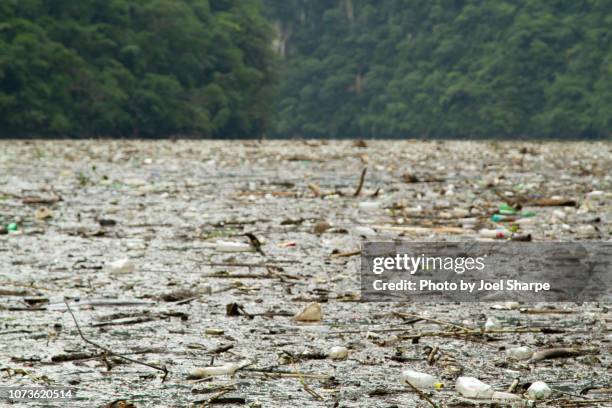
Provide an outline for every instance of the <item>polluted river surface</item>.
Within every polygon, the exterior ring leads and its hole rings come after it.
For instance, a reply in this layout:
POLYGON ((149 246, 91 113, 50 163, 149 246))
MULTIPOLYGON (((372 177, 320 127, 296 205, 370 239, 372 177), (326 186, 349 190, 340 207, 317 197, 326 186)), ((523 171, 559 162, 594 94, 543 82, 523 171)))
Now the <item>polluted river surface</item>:
POLYGON ((450 407, 489 406, 493 400, 472 398, 456 389, 457 377, 475 377, 496 391, 514 394, 494 403, 500 406, 535 406, 527 388, 542 380, 552 392, 537 401, 537 406, 612 407, 611 373, 612 319, 609 302, 456 303, 360 301, 360 251, 363 241, 465 241, 522 238, 527 246, 540 241, 609 241, 612 233, 612 143, 554 143, 367 141, 1 141, 0 148, 0 385, 15 387, 69 387, 77 391, 72 401, 0 401, 0 406, 157 407, 209 406, 240 407, 450 407), (432 387, 415 387, 402 381, 402 372, 408 369, 429 374, 437 379, 432 387), (511 224, 501 216, 518 209, 511 224))

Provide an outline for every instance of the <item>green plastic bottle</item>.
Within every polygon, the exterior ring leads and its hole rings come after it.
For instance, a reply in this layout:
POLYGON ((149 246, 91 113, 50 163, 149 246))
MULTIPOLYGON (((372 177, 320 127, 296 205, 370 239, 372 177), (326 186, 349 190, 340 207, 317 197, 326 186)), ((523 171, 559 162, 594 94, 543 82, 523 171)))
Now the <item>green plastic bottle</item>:
POLYGON ((517 213, 516 209, 515 209, 509 205, 504 203, 505 204, 500 205, 499 208, 499 213, 502 215, 513 215, 517 214, 517 213))

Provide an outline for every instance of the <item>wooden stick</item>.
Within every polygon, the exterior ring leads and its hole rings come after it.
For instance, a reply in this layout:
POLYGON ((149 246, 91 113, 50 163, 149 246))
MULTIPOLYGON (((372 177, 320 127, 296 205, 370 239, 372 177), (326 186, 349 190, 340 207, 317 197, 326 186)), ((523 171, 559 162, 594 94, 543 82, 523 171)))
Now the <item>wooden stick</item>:
POLYGON ((302 384, 305 391, 307 392, 316 399, 320 401, 324 400, 324 398, 313 389, 302 379, 302 384))
POLYGON ((361 254, 361 250, 355 250, 357 251, 353 251, 342 253, 335 253, 330 255, 331 259, 332 258, 349 257, 359 255, 361 254))
POLYGON ((367 167, 365 167, 362 171, 358 185, 354 194, 354 197, 356 197, 360 195, 364 182, 367 171, 367 167))
POLYGON ((437 345, 435 345, 430 352, 427 358, 427 361, 429 365, 433 365, 434 364, 436 360, 435 361, 436 354, 437 354, 439 350, 439 346, 437 345))
POLYGON ((438 405, 433 401, 424 393, 419 389, 411 384, 410 382, 406 381, 404 382, 411 387, 419 396, 420 397, 428 402, 432 407, 437 408, 438 408, 438 405))
MULTIPOLYGON (((565 400, 555 400, 561 404, 561 405, 558 406, 566 407, 564 406, 570 407, 574 406, 573 407, 581 405, 590 406, 594 406, 591 404, 599 404, 608 403, 612 402, 612 399, 602 399, 580 400, 569 400, 563 399, 565 400)), ((554 400, 552 401, 548 401, 551 402, 556 401, 554 400)))
POLYGON ((320 374, 308 373, 297 371, 286 371, 271 369, 261 368, 263 369, 253 368, 246 368, 242 370, 242 373, 250 372, 253 373, 258 373, 266 375, 282 377, 290 377, 299 378, 301 377, 306 378, 323 379, 325 380, 330 378, 330 375, 320 374))
POLYGON ((465 234, 474 231, 458 227, 433 227, 429 228, 423 227, 418 227, 408 226, 404 227, 383 225, 374 225, 373 228, 379 230, 384 230, 401 232, 419 234, 441 233, 442 234, 465 234))
POLYGON ((417 314, 404 312, 393 312, 394 315, 400 317, 400 318, 409 317, 430 322, 441 325, 451 326, 459 329, 465 331, 471 330, 470 328, 463 326, 450 322, 440 320, 426 317, 417 314))
MULTIPOLYGON (((445 331, 425 332, 414 334, 400 335, 400 339, 409 340, 425 337, 458 337, 481 336, 500 334, 512 334, 535 333, 552 334, 567 333, 568 331, 561 329, 531 328, 516 328, 514 329, 500 329, 484 330, 480 329, 457 331, 445 331)), ((588 332, 585 330, 580 330, 578 331, 570 331, 573 333, 588 332)))
POLYGON ((87 343, 95 347, 104 351, 110 355, 118 357, 130 362, 137 364, 143 365, 163 372, 162 382, 164 382, 167 377, 169 372, 166 366, 162 367, 141 361, 130 358, 114 352, 108 348, 100 345, 86 338, 83 334, 81 330, 77 320, 69 305, 67 301, 65 301, 66 306, 75 324, 80 337, 87 343))
POLYGON ((507 392, 510 393, 514 393, 514 392, 519 384, 519 380, 517 377, 516 380, 515 378, 509 387, 508 386, 507 392))

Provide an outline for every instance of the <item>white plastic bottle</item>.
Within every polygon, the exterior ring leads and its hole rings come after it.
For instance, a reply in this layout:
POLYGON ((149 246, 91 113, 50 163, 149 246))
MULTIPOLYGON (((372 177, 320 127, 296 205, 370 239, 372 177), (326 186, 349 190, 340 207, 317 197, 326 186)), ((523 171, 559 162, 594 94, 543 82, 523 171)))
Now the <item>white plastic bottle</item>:
POLYGON ((536 400, 548 398, 552 394, 552 390, 548 386, 547 384, 541 381, 537 381, 532 383, 530 387, 528 388, 527 393, 530 399, 536 400))
POLYGON ((330 349, 328 354, 328 358, 333 359, 339 360, 346 359, 348 356, 348 350, 346 347, 342 346, 335 346, 330 349))
POLYGON ((476 378, 472 377, 459 377, 456 382, 455 388, 459 393, 465 397, 470 398, 479 398, 488 399, 492 398, 493 394, 493 390, 491 386, 482 382, 476 378))
POLYGON ((218 252, 250 252, 254 249, 248 244, 240 242, 224 241, 217 241, 214 249, 218 252))
POLYGON ((481 229, 479 232, 479 236, 482 238, 497 239, 501 239, 508 238, 512 235, 509 231, 502 229, 481 229))
POLYGON ((401 376, 402 382, 407 382, 415 387, 420 388, 436 388, 436 384, 440 384, 437 378, 431 375, 409 369, 402 371, 401 376))

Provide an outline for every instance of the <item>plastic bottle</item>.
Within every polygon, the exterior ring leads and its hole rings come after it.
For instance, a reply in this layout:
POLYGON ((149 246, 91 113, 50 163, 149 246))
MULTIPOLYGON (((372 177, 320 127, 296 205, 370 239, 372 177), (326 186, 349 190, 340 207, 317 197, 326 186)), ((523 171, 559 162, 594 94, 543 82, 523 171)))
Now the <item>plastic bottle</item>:
POLYGON ((499 320, 494 317, 489 317, 486 321, 484 325, 484 329, 487 330, 496 330, 501 328, 501 324, 499 320))
POLYGON ((503 204, 499 206, 499 213, 503 215, 513 215, 517 214, 517 210, 511 206, 507 204, 503 204))
POLYGON ((511 239, 512 241, 523 242, 528 242, 532 241, 532 235, 530 234, 518 234, 514 233, 513 235, 512 233, 511 239))
POLYGON ((374 211, 379 209, 380 207, 380 202, 360 202, 358 205, 359 209, 365 211, 374 211))
POLYGON ((237 370, 246 366, 250 364, 249 360, 239 362, 231 363, 227 363, 223 365, 219 366, 215 366, 199 368, 194 369, 191 373, 189 377, 193 379, 200 378, 204 378, 223 375, 233 375, 237 370))
POLYGON ((402 371, 401 376, 402 382, 407 382, 415 387, 420 388, 440 388, 441 384, 437 378, 429 374, 424 373, 409 369, 402 371))
POLYGON ((509 400, 522 400, 521 396, 514 394, 506 392, 493 392, 492 396, 492 400, 506 401, 509 400))
POLYGON ((511 222, 515 221, 520 218, 517 216, 511 215, 493 214, 490 219, 494 222, 511 222))
POLYGON ((249 244, 241 242, 221 241, 217 241, 215 246, 215 250, 219 252, 250 252, 254 250, 249 244))
POLYGON ((465 397, 470 398, 484 398, 488 399, 493 397, 493 391, 491 386, 482 382, 476 378, 472 377, 459 377, 456 382, 455 387, 458 392, 465 397))
POLYGON ((479 233, 480 237, 485 238, 490 238, 501 239, 508 238, 512 235, 509 231, 502 229, 494 229, 496 230, 488 229, 483 229, 479 231, 479 233))
POLYGON ((518 360, 523 360, 531 358, 533 354, 533 350, 526 346, 521 346, 523 347, 510 348, 506 350, 506 353, 508 357, 518 360))
POLYGON ((357 235, 367 237, 372 237, 377 236, 377 234, 375 230, 369 227, 363 226, 356 226, 353 230, 354 234, 357 235))
POLYGON ((587 225, 580 225, 576 228, 576 232, 579 237, 584 238, 592 238, 597 236, 597 231, 593 225, 585 224, 587 225))
POLYGON ((8 232, 16 232, 18 230, 18 226, 17 223, 9 223, 6 228, 8 232))
POLYGON ((121 259, 108 263, 108 267, 111 273, 132 273, 135 269, 135 265, 130 259, 124 258, 126 259, 121 259))
POLYGON ((348 356, 348 350, 346 347, 342 346, 335 346, 330 349, 328 356, 331 359, 338 359, 338 360, 342 359, 346 359, 348 356))
POLYGON ((451 214, 455 217, 460 218, 468 217, 470 214, 469 210, 462 208, 455 208, 451 210, 451 214))
POLYGON ((523 218, 517 219, 514 223, 522 226, 527 225, 532 225, 536 224, 536 219, 532 217, 526 217, 528 218, 523 218))
POLYGON ((527 393, 530 398, 535 400, 544 399, 548 397, 552 394, 552 390, 548 386, 547 384, 541 381, 537 381, 532 383, 530 387, 528 388, 527 393))

